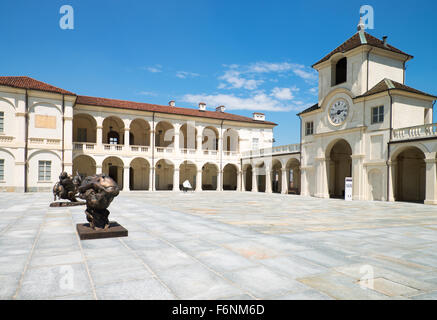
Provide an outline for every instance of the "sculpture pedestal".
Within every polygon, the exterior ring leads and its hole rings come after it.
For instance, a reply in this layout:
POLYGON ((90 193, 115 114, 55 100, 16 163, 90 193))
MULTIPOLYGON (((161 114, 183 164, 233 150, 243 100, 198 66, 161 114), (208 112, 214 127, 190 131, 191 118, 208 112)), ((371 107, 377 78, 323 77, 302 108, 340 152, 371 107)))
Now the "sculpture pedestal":
POLYGON ((77 231, 81 240, 98 239, 108 238, 121 237, 128 237, 128 230, 114 221, 111 221, 109 229, 99 229, 95 230, 91 228, 89 223, 77 224, 77 231))
POLYGON ((86 202, 84 201, 72 202, 68 202, 64 201, 62 202, 52 202, 50 205, 50 207, 66 207, 73 206, 86 205, 86 202))

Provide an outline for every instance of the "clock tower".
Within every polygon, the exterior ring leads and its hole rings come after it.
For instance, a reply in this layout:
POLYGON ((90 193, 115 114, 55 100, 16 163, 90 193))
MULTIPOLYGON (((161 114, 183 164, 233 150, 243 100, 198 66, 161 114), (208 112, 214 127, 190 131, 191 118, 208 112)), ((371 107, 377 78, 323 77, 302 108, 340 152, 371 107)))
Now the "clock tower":
POLYGON ((353 200, 390 200, 390 195, 388 183, 390 179, 388 164, 390 153, 388 146, 392 138, 392 133, 395 129, 432 123, 432 104, 434 97, 405 85, 405 63, 414 57, 389 44, 385 36, 379 39, 366 32, 361 18, 356 33, 311 66, 318 72, 319 78, 317 103, 297 114, 301 119, 301 194, 325 198, 331 197, 344 198, 345 190, 345 178, 353 178, 353 200))

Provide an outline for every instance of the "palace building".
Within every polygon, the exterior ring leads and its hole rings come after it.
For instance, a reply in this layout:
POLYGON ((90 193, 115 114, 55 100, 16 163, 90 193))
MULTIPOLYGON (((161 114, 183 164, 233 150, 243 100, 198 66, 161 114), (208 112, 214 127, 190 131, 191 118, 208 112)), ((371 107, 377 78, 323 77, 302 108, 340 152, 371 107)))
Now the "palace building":
POLYGON ((166 106, 110 99, 82 96, 27 77, 0 77, 0 189, 4 191, 46 191, 51 190, 61 171, 90 175, 103 172, 112 177, 123 190, 178 190, 183 181, 188 180, 195 190, 241 190, 241 152, 255 148, 272 147, 274 123, 265 121, 263 113, 254 113, 252 118, 226 113, 224 106, 217 107, 215 111, 207 111, 205 103, 199 103, 198 109, 178 108, 173 100, 166 106))
POLYGON ((414 57, 388 44, 387 37, 378 39, 364 31, 364 25, 360 22, 358 30, 353 36, 313 65, 319 76, 319 94, 317 103, 298 114, 301 121, 300 144, 273 147, 273 129, 276 124, 265 120, 264 113, 254 113, 252 118, 226 113, 223 105, 210 112, 204 103, 199 103, 198 109, 176 107, 173 100, 167 106, 77 95, 73 93, 27 77, 0 77, 0 189, 6 191, 46 191, 51 189, 61 171, 90 175, 104 172, 113 178, 125 190, 179 190, 184 180, 189 180, 195 191, 214 190, 291 193, 324 198, 345 198, 345 177, 352 177, 353 200, 407 201, 437 204, 437 124, 433 124, 433 107, 437 97, 405 85, 406 63, 414 57))

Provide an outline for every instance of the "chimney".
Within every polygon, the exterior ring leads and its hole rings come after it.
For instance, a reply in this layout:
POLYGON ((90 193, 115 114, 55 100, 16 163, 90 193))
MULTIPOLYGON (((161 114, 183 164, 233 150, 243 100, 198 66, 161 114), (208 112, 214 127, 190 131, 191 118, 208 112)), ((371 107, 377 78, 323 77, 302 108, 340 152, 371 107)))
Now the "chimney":
POLYGON ((383 39, 383 44, 386 48, 387 46, 387 36, 383 36, 382 41, 383 39))
POLYGON ((200 111, 205 111, 206 109, 206 104, 203 102, 199 102, 199 105, 198 106, 200 111))
POLYGON ((175 102, 176 101, 172 100, 169 102, 169 106, 174 107, 175 106, 175 102))
POLYGON ((216 107, 216 111, 219 112, 224 112, 225 110, 225 106, 221 105, 221 106, 216 107))
POLYGON ((265 115, 264 113, 254 112, 253 115, 253 120, 260 121, 265 121, 265 115))

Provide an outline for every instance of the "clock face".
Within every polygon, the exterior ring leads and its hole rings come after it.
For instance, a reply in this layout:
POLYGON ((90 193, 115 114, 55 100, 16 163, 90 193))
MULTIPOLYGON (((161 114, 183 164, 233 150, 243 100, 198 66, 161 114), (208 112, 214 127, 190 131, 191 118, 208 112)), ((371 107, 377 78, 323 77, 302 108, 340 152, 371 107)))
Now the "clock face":
POLYGON ((348 103, 344 100, 338 100, 332 104, 329 110, 329 116, 331 121, 334 125, 338 125, 344 122, 347 117, 349 108, 348 103))

